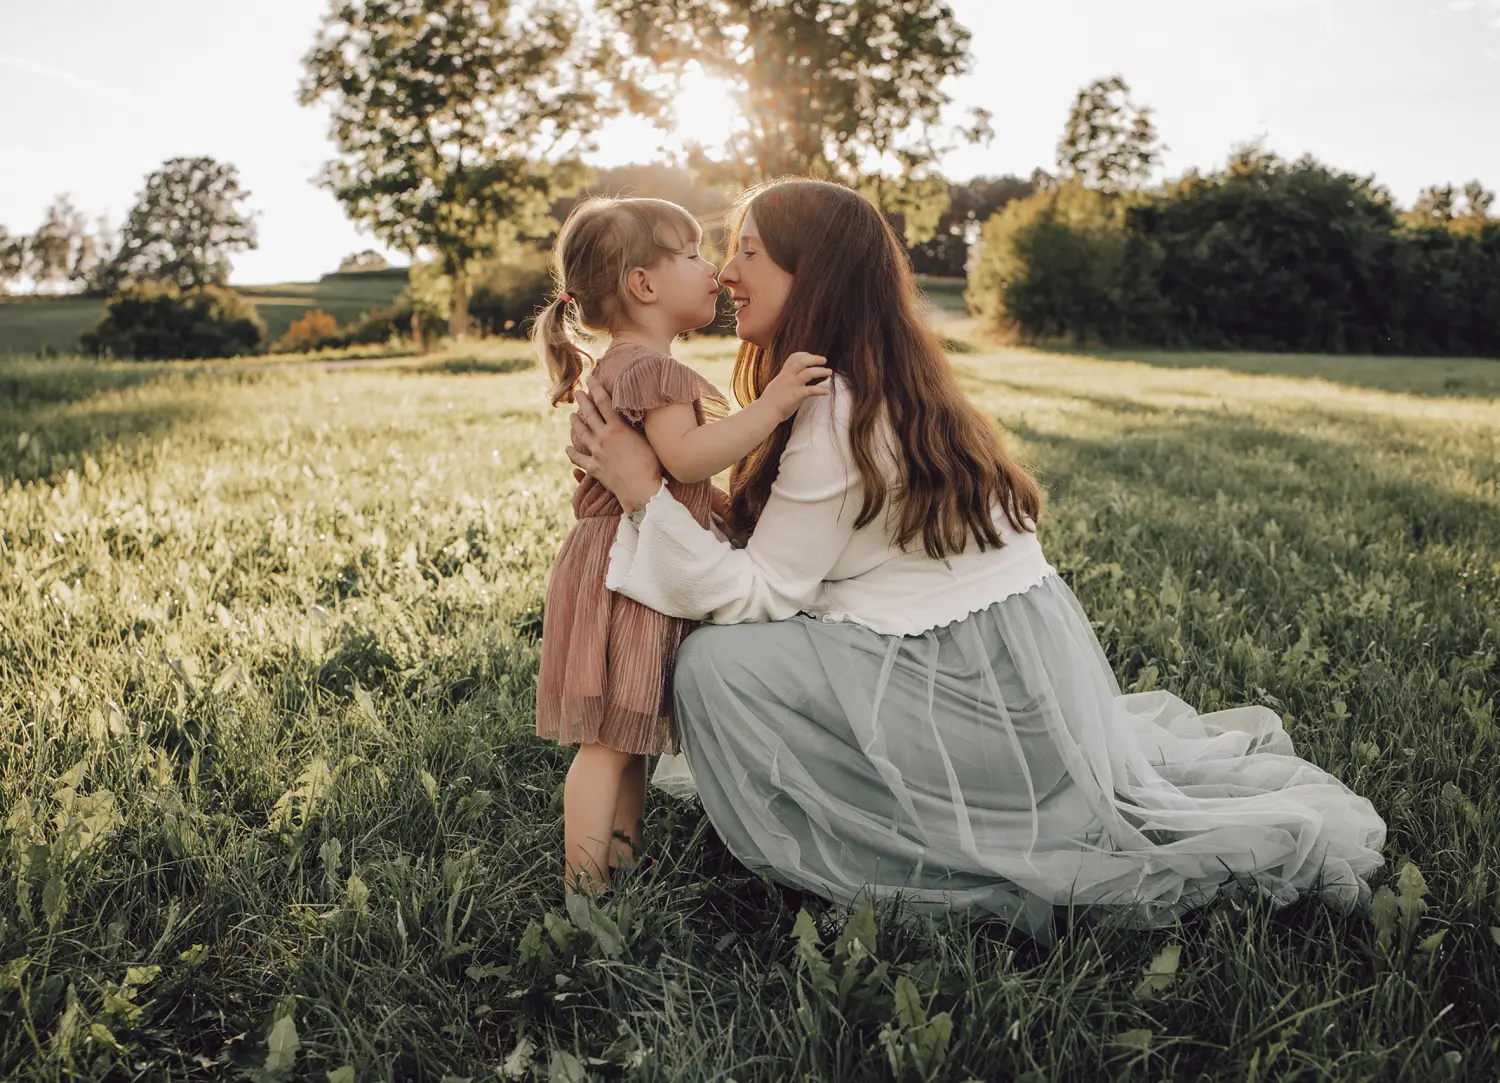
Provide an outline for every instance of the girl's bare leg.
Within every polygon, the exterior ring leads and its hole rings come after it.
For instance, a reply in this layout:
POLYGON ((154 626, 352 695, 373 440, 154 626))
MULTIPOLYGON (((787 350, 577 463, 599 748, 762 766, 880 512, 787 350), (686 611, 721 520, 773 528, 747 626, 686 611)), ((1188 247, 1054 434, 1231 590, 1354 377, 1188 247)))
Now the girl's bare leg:
POLYGON ((565 819, 565 862, 566 890, 595 894, 608 886, 612 834, 624 780, 630 771, 633 756, 596 744, 582 744, 568 772, 564 789, 565 819))
POLYGON ((628 844, 618 838, 614 839, 609 855, 610 868, 633 867, 635 856, 634 849, 639 848, 643 827, 647 756, 634 756, 622 779, 613 822, 613 832, 629 840, 628 844))

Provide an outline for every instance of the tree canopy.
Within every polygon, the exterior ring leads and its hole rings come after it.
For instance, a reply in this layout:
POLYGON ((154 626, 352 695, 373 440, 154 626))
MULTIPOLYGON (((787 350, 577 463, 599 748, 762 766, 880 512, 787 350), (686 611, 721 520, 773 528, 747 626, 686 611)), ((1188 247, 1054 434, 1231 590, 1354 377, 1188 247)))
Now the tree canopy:
POLYGON ((241 187, 237 167, 208 157, 170 159, 149 176, 121 230, 119 249, 104 274, 113 286, 130 282, 151 282, 187 290, 226 283, 231 270, 230 254, 257 247, 257 233, 252 214, 242 206, 250 194, 241 187))
POLYGON ((1150 109, 1137 106, 1129 99, 1130 88, 1119 74, 1099 79, 1078 91, 1056 151, 1060 177, 1108 193, 1145 186, 1159 162, 1165 148, 1160 142, 1150 109))
POLYGON ((1033 181, 1012 176, 976 176, 965 182, 948 182, 948 207, 942 214, 931 238, 910 248, 910 255, 914 269, 920 273, 948 277, 965 276, 970 248, 978 240, 983 224, 1011 201, 1031 194, 1037 189, 1033 181))
POLYGON ((23 235, 12 235, 4 225, 0 223, 0 293, 8 292, 12 286, 24 276, 26 267, 26 253, 28 238, 23 235))
POLYGON ((87 226, 84 214, 75 207, 68 195, 58 195, 47 209, 42 224, 32 236, 27 246, 28 271, 38 285, 46 286, 63 284, 73 277, 75 264, 81 269, 91 253, 91 246, 86 244, 87 226))
POLYGON ((340 156, 326 164, 320 178, 355 222, 364 225, 389 246, 416 256, 429 249, 452 282, 451 328, 456 335, 467 331, 468 280, 475 262, 494 255, 518 234, 547 232, 547 211, 556 197, 576 186, 584 172, 577 161, 612 102, 609 55, 585 34, 573 5, 556 0, 332 0, 314 45, 304 58, 303 104, 324 103, 332 112, 331 134, 340 156))
POLYGON ((930 0, 601 0, 600 9, 612 18, 631 51, 623 66, 640 88, 632 105, 647 114, 669 109, 671 80, 693 66, 728 83, 739 101, 740 116, 726 119, 726 144, 721 157, 695 147, 689 161, 710 179, 745 186, 787 174, 825 176, 861 189, 883 209, 903 215, 910 244, 930 238, 946 205, 946 182, 933 169, 948 137, 984 138, 989 132, 987 112, 976 111, 971 128, 956 133, 944 129, 942 113, 951 102, 945 82, 970 70, 969 35, 945 2, 930 0))

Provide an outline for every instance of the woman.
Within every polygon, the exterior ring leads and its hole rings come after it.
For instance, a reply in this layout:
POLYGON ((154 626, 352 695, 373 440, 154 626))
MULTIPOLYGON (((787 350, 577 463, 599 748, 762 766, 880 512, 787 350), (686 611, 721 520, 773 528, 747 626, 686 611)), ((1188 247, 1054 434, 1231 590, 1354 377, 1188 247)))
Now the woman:
POLYGON ((753 400, 794 350, 824 355, 834 372, 834 394, 810 401, 732 474, 731 519, 748 540, 737 549, 702 527, 667 492, 649 447, 614 417, 606 395, 580 400, 570 458, 612 490, 628 513, 611 553, 608 586, 667 615, 711 622, 687 638, 676 661, 675 704, 682 742, 706 811, 730 850, 748 866, 848 905, 865 890, 927 907, 991 912, 1048 941, 1057 907, 1108 908, 1139 924, 1164 924, 1225 890, 1261 892, 1280 905, 1311 889, 1343 908, 1368 900, 1367 878, 1380 864, 1386 826, 1369 802, 1294 753, 1277 715, 1258 706, 1200 715, 1168 692, 1122 695, 1084 613, 1044 557, 1034 531, 1041 500, 1034 480, 1006 454, 996 429, 965 397, 938 342, 921 320, 915 283, 901 245, 884 219, 853 191, 801 179, 764 187, 742 202, 722 280, 735 302, 741 347, 733 383, 740 402, 753 400))

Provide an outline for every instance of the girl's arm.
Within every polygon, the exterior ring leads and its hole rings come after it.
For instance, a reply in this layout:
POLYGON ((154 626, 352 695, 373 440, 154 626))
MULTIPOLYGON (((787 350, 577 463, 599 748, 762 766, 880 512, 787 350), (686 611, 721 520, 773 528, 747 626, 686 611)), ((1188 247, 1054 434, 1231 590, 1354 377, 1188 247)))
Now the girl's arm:
POLYGON ((828 385, 812 383, 831 375, 822 357, 800 352, 790 356, 764 393, 751 404, 722 420, 700 426, 691 403, 672 403, 646 412, 643 423, 646 435, 663 467, 680 482, 689 483, 706 480, 734 465, 767 439, 781 422, 794 414, 805 400, 828 394, 828 385))
POLYGON ((784 619, 813 603, 825 579, 848 545, 862 501, 861 477, 850 456, 848 438, 850 399, 846 388, 832 399, 821 398, 798 413, 768 501, 744 549, 737 549, 702 528, 664 487, 646 505, 647 513, 640 527, 623 519, 611 550, 605 585, 667 615, 722 624, 784 619))

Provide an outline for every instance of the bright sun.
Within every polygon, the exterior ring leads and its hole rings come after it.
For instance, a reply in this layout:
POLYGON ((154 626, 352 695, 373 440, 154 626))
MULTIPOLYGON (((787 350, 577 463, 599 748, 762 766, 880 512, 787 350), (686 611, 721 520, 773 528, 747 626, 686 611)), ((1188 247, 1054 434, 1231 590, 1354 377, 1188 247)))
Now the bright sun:
POLYGON ((590 162, 605 167, 644 162, 658 158, 659 152, 678 153, 689 143, 698 143, 715 155, 724 148, 727 133, 740 114, 729 83, 705 73, 694 64, 682 75, 681 89, 674 94, 666 128, 660 128, 652 121, 640 116, 619 117, 605 124, 595 134, 596 148, 586 157, 590 162))
POLYGON ((694 65, 683 76, 680 89, 673 103, 674 119, 670 129, 673 140, 681 144, 698 143, 711 150, 723 147, 728 129, 739 112, 730 85, 723 80, 706 74, 694 65))

